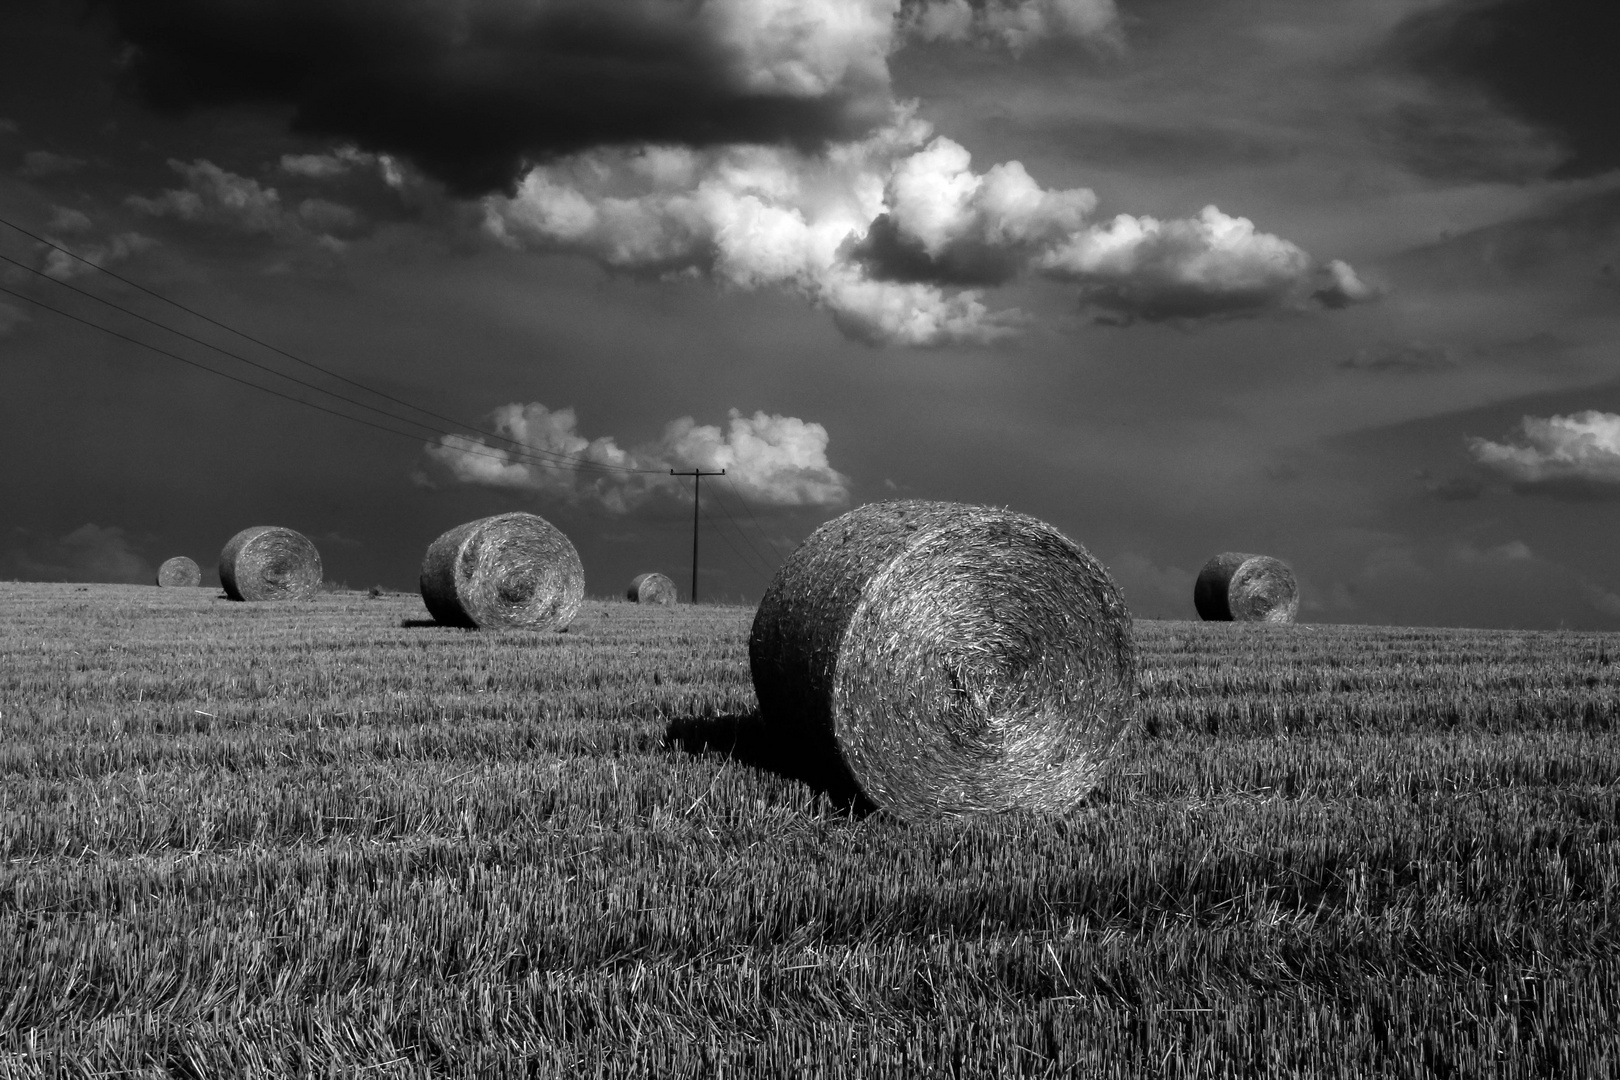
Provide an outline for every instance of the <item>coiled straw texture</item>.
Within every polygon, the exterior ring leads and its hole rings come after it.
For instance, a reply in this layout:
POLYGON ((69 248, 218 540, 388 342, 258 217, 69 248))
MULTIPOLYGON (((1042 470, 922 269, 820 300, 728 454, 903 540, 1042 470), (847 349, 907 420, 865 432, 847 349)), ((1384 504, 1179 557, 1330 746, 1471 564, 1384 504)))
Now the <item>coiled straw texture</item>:
POLYGON ((1286 624, 1295 622, 1299 603, 1297 581, 1288 565, 1273 557, 1246 553, 1226 552, 1211 558, 1202 569, 1195 583, 1194 602, 1198 613, 1204 621, 1236 621, 1286 624))
POLYGON ((308 538, 292 529, 270 526, 253 526, 236 533, 222 549, 219 562, 219 574, 222 586, 231 599, 243 601, 293 600, 307 598, 317 592, 323 579, 323 568, 319 552, 308 538))
POLYGON ((177 556, 168 559, 161 564, 157 573, 156 582, 159 587, 196 587, 201 585, 201 571, 199 565, 192 559, 186 556, 177 556))
POLYGON ((445 532, 428 547, 423 563, 419 586, 426 606, 436 621, 446 625, 483 628, 565 629, 576 615, 584 596, 584 570, 576 549, 564 534, 538 515, 516 512, 474 520, 445 532))
POLYGON ((1111 576, 1079 545, 1038 519, 999 509, 940 502, 904 501, 864 505, 818 528, 779 570, 758 608, 750 639, 750 665, 764 723, 828 763, 829 790, 857 791, 871 803, 908 818, 1020 808, 1061 811, 1091 792, 1131 711, 1137 671, 1130 615, 1111 576))
POLYGON ((678 602, 678 592, 675 583, 665 575, 655 572, 638 575, 632 581, 626 593, 627 600, 642 604, 672 605, 678 602))

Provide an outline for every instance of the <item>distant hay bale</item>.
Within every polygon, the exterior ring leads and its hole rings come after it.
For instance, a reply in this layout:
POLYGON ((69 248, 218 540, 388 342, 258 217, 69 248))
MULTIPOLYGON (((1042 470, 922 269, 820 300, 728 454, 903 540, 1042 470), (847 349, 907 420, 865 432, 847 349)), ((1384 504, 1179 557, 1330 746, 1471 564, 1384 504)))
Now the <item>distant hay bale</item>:
POLYGON ((763 724, 826 765, 827 787, 914 819, 976 810, 1059 810, 1072 806, 1090 792, 1130 714, 1136 680, 1136 655, 1130 615, 1109 573, 1079 545, 1045 522, 1006 510, 941 502, 903 501, 864 505, 818 528, 777 572, 757 611, 748 648, 763 724))
POLYGON ((515 511, 472 521, 445 532, 430 545, 423 562, 419 586, 426 606, 436 621, 444 625, 484 628, 565 629, 577 614, 584 595, 584 571, 577 551, 565 535, 540 516, 515 511))
POLYGON ((1299 602, 1297 581, 1288 565, 1273 557, 1246 553, 1226 552, 1211 558, 1199 573, 1194 590, 1194 602, 1199 615, 1204 621, 1236 621, 1286 624, 1295 622, 1299 602))
POLYGON ((177 556, 168 559, 159 566, 156 582, 159 587, 196 587, 201 585, 201 571, 199 565, 191 558, 184 556, 177 556))
POLYGON ((231 599, 242 601, 303 600, 317 593, 322 584, 323 566, 318 551, 307 537, 291 529, 272 526, 255 526, 244 529, 231 538, 220 552, 219 573, 222 586, 231 599))
POLYGON ((664 574, 654 572, 639 575, 632 580, 626 594, 628 600, 642 604, 672 605, 678 603, 678 591, 674 582, 664 574))

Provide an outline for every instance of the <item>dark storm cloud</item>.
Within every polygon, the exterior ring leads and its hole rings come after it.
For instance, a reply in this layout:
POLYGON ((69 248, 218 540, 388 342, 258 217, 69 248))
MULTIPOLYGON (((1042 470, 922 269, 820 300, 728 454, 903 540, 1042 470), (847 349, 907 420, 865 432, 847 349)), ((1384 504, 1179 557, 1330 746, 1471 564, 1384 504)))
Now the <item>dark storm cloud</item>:
POLYGON ((212 0, 104 0, 129 51, 129 73, 147 102, 162 111, 183 112, 206 106, 258 103, 291 106, 293 128, 409 157, 460 194, 509 188, 528 161, 606 143, 667 142, 702 145, 735 141, 817 143, 863 131, 888 108, 887 66, 892 17, 885 4, 810 3, 790 11, 777 5, 671 3, 655 0, 608 4, 577 0, 522 4, 511 0, 441 0, 408 4, 347 0, 258 0, 223 5, 212 0))
POLYGON ((1620 127, 1614 123, 1614 102, 1620 95, 1620 69, 1614 58, 1620 46, 1620 5, 1592 0, 1457 0, 1409 19, 1396 35, 1390 52, 1401 66, 1432 81, 1476 88, 1509 113, 1553 135, 1565 152, 1556 172, 1568 176, 1590 175, 1620 166, 1620 127))

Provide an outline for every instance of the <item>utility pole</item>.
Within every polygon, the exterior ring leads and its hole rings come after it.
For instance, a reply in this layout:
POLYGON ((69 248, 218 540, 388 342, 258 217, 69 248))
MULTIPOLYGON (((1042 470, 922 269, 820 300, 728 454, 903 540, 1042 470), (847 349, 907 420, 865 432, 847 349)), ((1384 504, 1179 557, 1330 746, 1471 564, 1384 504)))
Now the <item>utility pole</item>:
POLYGON ((727 470, 707 471, 696 469, 685 472, 678 472, 672 468, 670 472, 670 476, 692 476, 694 481, 693 553, 692 558, 691 603, 696 605, 698 597, 697 589, 700 486, 702 476, 723 476, 727 470))

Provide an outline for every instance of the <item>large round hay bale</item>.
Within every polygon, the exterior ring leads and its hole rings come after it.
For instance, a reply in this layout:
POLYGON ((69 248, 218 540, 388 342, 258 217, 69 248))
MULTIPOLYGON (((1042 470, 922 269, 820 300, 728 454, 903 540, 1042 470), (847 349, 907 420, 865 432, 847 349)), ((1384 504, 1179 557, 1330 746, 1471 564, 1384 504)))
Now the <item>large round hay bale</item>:
POLYGON ((158 569, 156 582, 159 587, 196 587, 201 585, 201 571, 199 565, 192 559, 186 556, 177 556, 165 560, 158 569))
POLYGON ((1226 552, 1211 558, 1202 569, 1195 583, 1194 602, 1198 613, 1204 621, 1233 621, 1283 623, 1294 623, 1299 602, 1297 581, 1288 565, 1273 557, 1246 553, 1226 552))
POLYGON ((445 532, 429 546, 421 568, 420 589, 428 610, 440 624, 484 628, 565 629, 576 615, 585 594, 582 562, 568 538, 543 518, 530 513, 512 512, 471 521, 445 532))
POLYGON ((827 786, 913 819, 979 810, 1062 809, 1074 805, 1094 787, 1132 708, 1137 665, 1130 615, 1112 578, 1086 550, 1043 521, 1005 510, 941 502, 903 501, 864 505, 818 528, 779 570, 756 612, 748 648, 763 723, 826 765, 827 786))
POLYGON ((675 583, 664 574, 654 572, 638 575, 632 581, 626 593, 627 600, 642 604, 672 605, 678 602, 678 592, 675 583))
POLYGON ((231 599, 242 601, 296 600, 310 597, 320 589, 323 576, 323 566, 318 551, 309 539, 295 530, 272 526, 254 526, 242 530, 232 537, 222 549, 218 568, 222 587, 231 599))

